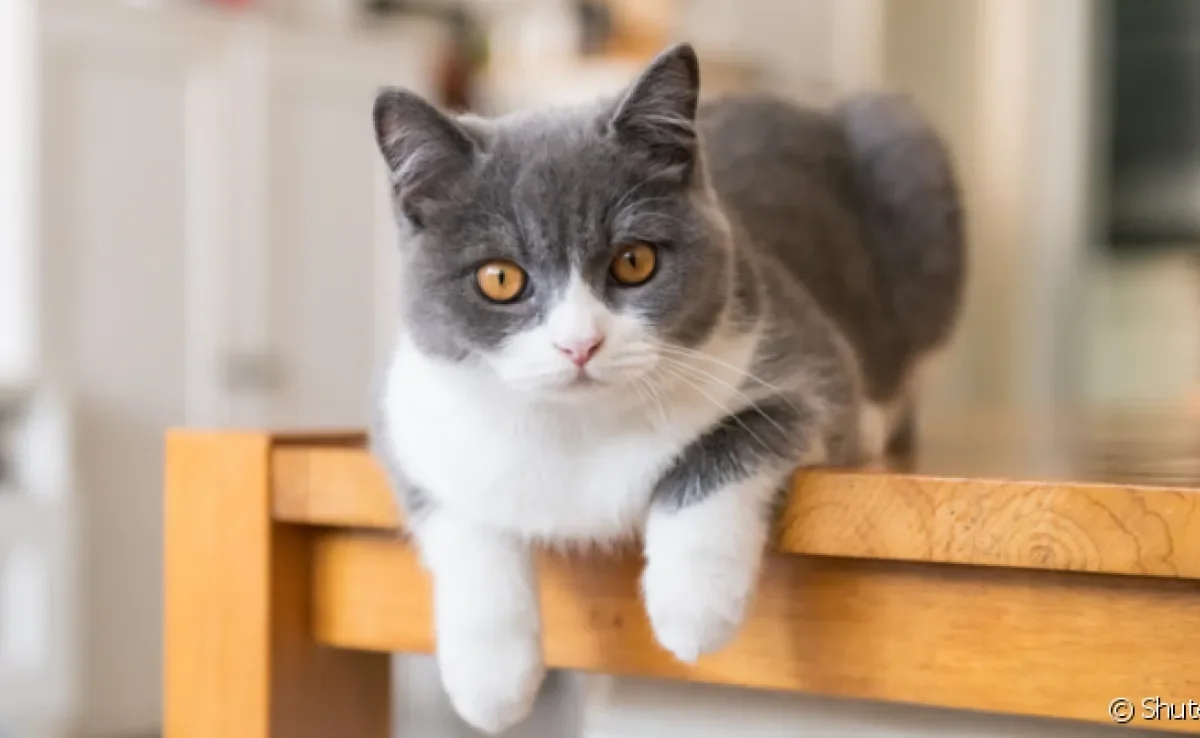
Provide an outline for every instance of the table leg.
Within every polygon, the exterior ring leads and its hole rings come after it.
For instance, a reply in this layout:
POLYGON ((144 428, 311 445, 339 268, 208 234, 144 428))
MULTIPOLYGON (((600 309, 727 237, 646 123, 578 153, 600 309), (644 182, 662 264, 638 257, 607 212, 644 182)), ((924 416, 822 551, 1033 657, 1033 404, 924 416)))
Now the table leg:
POLYGON ((266 434, 215 434, 176 432, 168 438, 165 513, 165 670, 165 738, 326 738, 337 734, 361 738, 390 738, 390 670, 388 654, 357 652, 319 646, 312 636, 312 556, 314 532, 306 527, 276 523, 271 517, 270 462, 272 439, 266 434))

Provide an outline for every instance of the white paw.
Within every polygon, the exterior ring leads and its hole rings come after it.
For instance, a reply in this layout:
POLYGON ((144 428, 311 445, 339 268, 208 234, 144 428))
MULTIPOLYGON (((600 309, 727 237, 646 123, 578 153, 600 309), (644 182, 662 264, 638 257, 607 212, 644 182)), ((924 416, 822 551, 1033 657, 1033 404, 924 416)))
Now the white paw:
POLYGON ((498 733, 524 719, 530 712, 544 676, 544 667, 538 634, 497 628, 462 632, 443 632, 438 636, 438 659, 443 685, 454 708, 462 719, 476 729, 491 734, 498 733))
POLYGON ((740 561, 735 558, 705 557, 702 553, 694 556, 671 557, 671 561, 649 561, 643 576, 644 600, 658 642, 684 663, 693 663, 702 655, 721 649, 733 640, 741 625, 757 580, 757 567, 754 561, 740 561))

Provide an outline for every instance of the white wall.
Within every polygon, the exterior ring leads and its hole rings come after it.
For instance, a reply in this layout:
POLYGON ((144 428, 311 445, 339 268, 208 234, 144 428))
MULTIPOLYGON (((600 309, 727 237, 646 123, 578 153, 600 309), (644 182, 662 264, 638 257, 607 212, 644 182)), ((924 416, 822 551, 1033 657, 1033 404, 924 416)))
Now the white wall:
POLYGON ((37 217, 42 273, 39 309, 41 374, 68 389, 76 423, 74 464, 81 518, 82 735, 148 735, 161 728, 162 473, 164 431, 174 426, 342 427, 363 425, 374 349, 387 320, 374 323, 376 310, 396 304, 391 265, 395 231, 379 223, 390 208, 370 126, 370 105, 379 86, 391 82, 427 92, 435 80, 438 28, 416 23, 398 26, 389 34, 275 24, 251 13, 232 13, 184 3, 142 8, 123 2, 38 0, 41 149, 37 177, 21 177, 18 187, 41 191, 37 217), (231 357, 278 364, 280 377, 230 377, 231 357))
POLYGON ((122 55, 112 52, 122 45, 106 38, 105 55, 84 47, 77 56, 62 43, 47 66, 45 135, 56 144, 46 147, 44 229, 48 279, 45 298, 48 371, 69 386, 75 407, 77 475, 84 532, 81 565, 85 607, 84 720, 89 733, 132 734, 156 729, 161 708, 160 670, 161 594, 161 497, 163 430, 185 420, 185 262, 180 244, 185 243, 184 90, 178 85, 179 61, 130 44, 122 55))
POLYGON ((682 35, 694 41, 701 53, 708 51, 749 61, 764 68, 771 79, 785 89, 794 90, 812 83, 825 84, 832 77, 833 37, 830 31, 835 13, 833 4, 827 0, 741 0, 735 3, 724 0, 694 0, 685 4, 682 35))
POLYGON ((821 100, 842 91, 875 86, 880 81, 883 61, 881 54, 885 0, 738 0, 693 0, 685 4, 677 35, 695 43, 701 54, 709 53, 749 63, 762 71, 767 85, 779 93, 805 99, 821 100))
POLYGON ((1084 273, 1080 311, 1086 318, 1082 338, 1080 393, 1086 403, 1146 407, 1161 407, 1177 412, 1181 398, 1196 401, 1200 368, 1200 271, 1190 254, 1168 253, 1151 258, 1122 260, 1095 260, 1084 273))
POLYGON ((36 275, 34 187, 29 186, 36 167, 34 159, 36 123, 33 16, 33 0, 6 0, 0 4, 0 386, 24 383, 32 379, 34 368, 36 316, 34 312, 36 275))
POLYGON ((1093 53, 1096 4, 1089 0, 890 0, 887 5, 886 81, 890 87, 912 93, 944 133, 954 151, 965 190, 970 248, 969 282, 959 335, 927 400, 937 408, 954 410, 964 404, 1053 405, 1071 398, 1072 377, 1078 376, 1080 286, 1076 278, 1083 263, 1091 226, 1094 68, 1093 53))
POLYGON ((0 429, 0 441, 16 470, 0 493, 0 734, 10 729, 38 731, 59 729, 73 711, 77 682, 73 494, 69 479, 65 400, 41 373, 38 299, 40 276, 37 217, 37 40, 35 30, 36 0, 5 0, 0 3, 0 397, 19 397, 30 401, 13 428, 0 429))

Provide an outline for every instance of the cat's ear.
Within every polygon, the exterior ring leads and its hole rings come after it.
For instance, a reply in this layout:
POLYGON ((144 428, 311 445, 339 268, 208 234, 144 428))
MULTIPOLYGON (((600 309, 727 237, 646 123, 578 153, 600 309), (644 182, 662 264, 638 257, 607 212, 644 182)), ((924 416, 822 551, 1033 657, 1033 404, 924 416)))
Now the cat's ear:
POLYGON ((657 162, 669 167, 677 167, 689 172, 697 151, 696 115, 700 90, 699 63, 693 47, 687 43, 680 43, 660 53, 628 89, 618 104, 610 122, 611 133, 625 145, 640 149, 657 162))
POLYGON ((397 202, 404 215, 417 227, 421 227, 428 209, 450 196, 454 184, 470 170, 477 154, 478 141, 462 126, 414 93, 399 88, 386 88, 379 92, 374 103, 373 115, 377 143, 389 170, 397 202))

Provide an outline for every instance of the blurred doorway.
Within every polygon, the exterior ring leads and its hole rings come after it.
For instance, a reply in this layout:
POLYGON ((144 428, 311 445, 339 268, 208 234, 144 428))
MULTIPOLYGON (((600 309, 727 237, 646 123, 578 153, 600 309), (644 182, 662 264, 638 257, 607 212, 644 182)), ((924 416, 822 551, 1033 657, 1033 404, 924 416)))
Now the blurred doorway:
POLYGON ((1109 23, 1103 31, 1112 50, 1106 82, 1111 90, 1105 112, 1111 121, 1111 133, 1106 152, 1109 168, 1109 204, 1106 227, 1108 245, 1117 252, 1179 248, 1190 249, 1200 242, 1200 4, 1192 0, 1110 0, 1109 23))
POLYGON ((1200 164, 1200 4, 1190 0, 1107 0, 1097 4, 1095 131, 1102 132, 1095 150, 1097 181, 1095 229, 1081 312, 1086 336, 1081 387, 1087 400, 1109 404, 1166 406, 1174 411, 1195 406, 1200 397, 1200 164))

